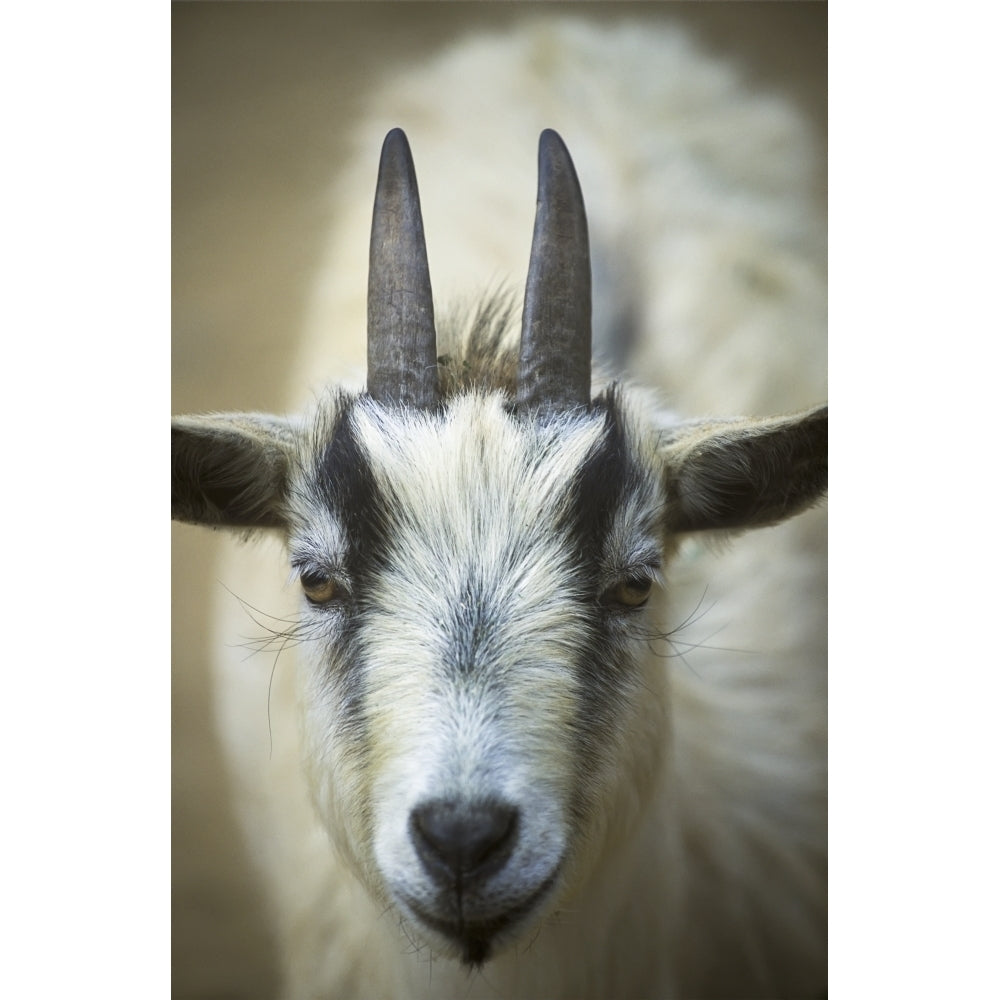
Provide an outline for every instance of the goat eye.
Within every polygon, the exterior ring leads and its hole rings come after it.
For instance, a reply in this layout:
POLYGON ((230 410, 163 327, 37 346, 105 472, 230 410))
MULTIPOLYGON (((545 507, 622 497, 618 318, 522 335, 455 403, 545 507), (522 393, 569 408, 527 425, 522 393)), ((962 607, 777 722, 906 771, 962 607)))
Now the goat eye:
POLYGON ((335 578, 318 573, 305 573, 299 578, 306 597, 312 604, 325 604, 346 595, 345 589, 335 578))
POLYGON ((649 598, 653 583, 652 577, 635 575, 626 577, 604 592, 601 598, 603 604, 623 609, 637 609, 645 605, 649 598))

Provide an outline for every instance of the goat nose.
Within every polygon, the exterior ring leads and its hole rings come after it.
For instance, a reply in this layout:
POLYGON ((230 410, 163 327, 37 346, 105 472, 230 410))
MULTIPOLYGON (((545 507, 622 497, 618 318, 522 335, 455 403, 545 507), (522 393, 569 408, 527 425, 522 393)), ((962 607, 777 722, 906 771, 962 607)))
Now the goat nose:
POLYGON ((430 875, 440 882, 450 883, 459 880, 484 880, 501 869, 511 855, 517 839, 518 809, 497 801, 464 802, 449 800, 435 800, 415 808, 410 816, 410 836, 418 855, 430 875))

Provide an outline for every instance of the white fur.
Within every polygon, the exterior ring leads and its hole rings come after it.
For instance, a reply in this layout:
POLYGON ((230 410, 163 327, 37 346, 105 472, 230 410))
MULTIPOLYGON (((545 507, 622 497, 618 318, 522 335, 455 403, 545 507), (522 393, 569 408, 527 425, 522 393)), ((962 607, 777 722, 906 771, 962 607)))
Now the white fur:
MULTIPOLYGON (((248 661, 230 644, 248 629, 244 612, 220 589, 215 641, 219 725, 234 777, 234 796, 281 952, 287 997, 616 997, 709 995, 726 988, 725 965, 752 972, 755 996, 777 981, 821 993, 823 878, 813 860, 825 851, 825 519, 813 511, 781 527, 747 535, 723 553, 691 541, 667 570, 670 604, 658 596, 650 614, 667 628, 693 617, 673 646, 654 649, 641 668, 646 697, 622 734, 623 780, 606 799, 607 812, 560 890, 557 913, 474 976, 435 953, 435 944, 414 946, 385 901, 413 868, 403 818, 430 781, 456 787, 487 780, 521 797, 541 772, 515 756, 503 774, 494 772, 475 705, 460 708, 467 728, 426 738, 439 707, 421 683, 419 628, 453 596, 448 580, 416 580, 424 604, 398 609, 383 658, 401 668, 385 675, 386 725, 376 730, 375 769, 364 778, 345 763, 327 725, 332 711, 321 665, 307 658, 298 676, 286 656, 270 682, 271 660, 248 661), (763 956, 776 938, 795 956, 791 971, 769 969, 763 956), (353 808, 362 799, 374 804, 373 840, 353 808), (423 756, 408 759, 398 749, 425 745, 423 756), (332 848, 316 812, 336 831, 332 848), (269 703, 273 748, 261 713, 269 703)), ((559 19, 503 34, 464 38, 433 61, 377 89, 333 196, 331 236, 291 383, 290 403, 300 406, 304 389, 362 369, 367 246, 377 151, 390 126, 406 128, 417 167, 435 298, 471 297, 497 279, 523 280, 534 207, 535 143, 542 127, 558 128, 574 156, 588 210, 594 256, 597 325, 628 310, 640 334, 632 370, 665 392, 672 408, 687 415, 778 412, 824 398, 825 308, 822 229, 809 203, 810 146, 805 128, 779 100, 750 96, 730 70, 696 52, 682 35, 664 30, 596 27, 559 19)), ((544 505, 548 487, 519 466, 516 434, 489 400, 477 400, 427 435, 415 452, 387 453, 376 414, 363 418, 364 441, 394 484, 428 498, 455 485, 421 481, 428 449, 460 449, 471 436, 493 451, 495 475, 523 482, 523 503, 544 505)), ((282 558, 263 546, 228 550, 217 576, 246 601, 275 615, 297 614, 295 593, 275 594, 282 558)), ((551 769, 533 795, 537 828, 564 828, 557 795, 571 762, 557 739, 559 712, 538 739, 551 747, 551 769)), ((523 848, 528 871, 545 872, 563 848, 528 837, 523 848)), ((485 548, 493 542, 469 521, 433 544, 485 548)), ((559 701, 553 670, 541 669, 523 697, 559 701)), ((555 547, 533 582, 532 594, 558 585, 560 555, 555 547)), ((583 426, 560 445, 583 455, 590 432, 583 426)), ((510 497, 511 488, 470 481, 468 491, 510 497)), ((430 522, 399 544, 432 544, 430 522)))

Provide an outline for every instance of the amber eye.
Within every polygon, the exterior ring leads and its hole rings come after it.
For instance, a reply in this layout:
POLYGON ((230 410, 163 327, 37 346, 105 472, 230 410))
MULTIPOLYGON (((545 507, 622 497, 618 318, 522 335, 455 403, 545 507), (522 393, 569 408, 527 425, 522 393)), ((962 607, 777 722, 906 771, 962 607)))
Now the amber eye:
POLYGON ((333 577, 320 573, 310 572, 301 574, 300 581, 306 597, 312 604, 325 604, 342 597, 346 594, 344 587, 333 577))
POLYGON ((603 604, 624 609, 637 609, 643 606, 648 600, 652 589, 653 581, 651 577, 643 575, 632 575, 621 580, 604 592, 601 598, 603 604))

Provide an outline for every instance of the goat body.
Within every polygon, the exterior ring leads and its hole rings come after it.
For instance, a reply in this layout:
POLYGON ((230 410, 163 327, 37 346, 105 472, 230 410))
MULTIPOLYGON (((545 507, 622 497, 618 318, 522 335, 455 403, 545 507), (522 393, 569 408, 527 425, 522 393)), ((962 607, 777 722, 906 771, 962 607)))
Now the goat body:
MULTIPOLYGON (((800 199, 771 182, 804 147, 796 118, 780 104, 746 96, 733 78, 672 33, 606 32, 559 20, 496 38, 472 39, 372 100, 402 119, 431 94, 456 93, 436 121, 411 130, 428 221, 457 171, 473 186, 514 186, 525 170, 513 137, 454 148, 462 99, 453 85, 471 65, 514 88, 594 90, 589 112, 561 124, 581 177, 555 133, 542 133, 539 205, 520 340, 508 298, 495 294, 465 316, 432 318, 420 206, 405 137, 389 132, 378 182, 368 293, 368 389, 327 389, 304 418, 238 414, 177 418, 174 433, 174 517, 195 523, 271 533, 280 540, 302 592, 278 641, 296 644, 296 670, 244 662, 225 647, 241 630, 230 601, 219 617, 220 726, 233 766, 235 801, 265 889, 291 997, 619 997, 820 995, 825 989, 825 705, 823 512, 810 509, 826 489, 826 408, 769 418, 681 421, 617 373, 618 337, 630 330, 643 371, 664 371, 674 407, 793 409, 821 394, 822 285, 800 199), (589 267, 580 186, 587 195, 594 266, 596 347, 608 360, 589 384, 589 267), (606 156, 605 114, 643 137, 637 151, 606 156), (724 551, 699 540, 763 527, 724 551), (743 124, 747 149, 732 151, 731 121, 743 124), (671 77, 649 83, 650 66, 664 65, 671 77), (273 745, 259 707, 269 702, 273 745)), ((331 246, 333 281, 319 290, 300 364, 312 374, 357 360, 361 284, 350 262, 371 217, 357 218, 361 182, 349 169, 341 186, 343 215, 331 246)), ((474 221, 489 237, 441 255, 446 287, 473 265, 515 260, 520 208, 474 221)), ((266 546, 232 553, 225 573, 247 603, 286 618, 263 566, 278 550, 266 546)), ((528 114, 566 118, 568 105, 554 99, 528 114)), ((475 196, 448 191, 474 217, 475 196)), ((523 106, 525 98, 502 92, 500 107, 523 106)))

